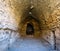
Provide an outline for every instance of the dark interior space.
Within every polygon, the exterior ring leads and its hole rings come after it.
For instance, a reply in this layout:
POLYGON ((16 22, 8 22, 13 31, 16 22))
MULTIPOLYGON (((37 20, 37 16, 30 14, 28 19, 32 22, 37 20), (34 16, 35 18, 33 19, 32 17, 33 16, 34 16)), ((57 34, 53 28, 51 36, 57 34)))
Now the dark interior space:
POLYGON ((34 33, 34 28, 32 24, 28 23, 27 25, 26 32, 27 35, 33 35, 34 33))

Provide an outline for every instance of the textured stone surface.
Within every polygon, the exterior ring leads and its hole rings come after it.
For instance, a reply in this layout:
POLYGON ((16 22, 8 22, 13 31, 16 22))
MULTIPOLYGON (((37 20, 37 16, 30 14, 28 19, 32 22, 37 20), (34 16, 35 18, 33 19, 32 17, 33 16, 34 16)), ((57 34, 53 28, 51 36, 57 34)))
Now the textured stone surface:
MULTIPOLYGON (((35 36, 38 37, 38 36, 42 37, 47 40, 47 41, 51 43, 51 37, 52 39, 51 34, 52 34, 51 31, 54 27, 55 28, 56 36, 58 40, 57 39, 57 44, 59 39, 60 39, 59 35, 60 37, 59 33, 60 34, 59 30, 60 32, 60 0, 17 0, 19 1, 15 0, 0 0, 0 29, 1 33, 0 31, 1 38, 0 36, 1 40, 5 38, 3 38, 4 37, 6 38, 8 38, 3 35, 4 32, 5 32, 4 29, 7 29, 19 32, 21 36, 21 33, 23 37, 25 35, 26 37, 26 27, 27 23, 32 22, 34 26, 35 30, 35 36), (29 17, 29 13, 31 13, 33 17, 30 19, 29 17), (3 28, 3 32, 2 31, 3 28), (2 37, 2 35, 4 36, 2 37)), ((8 30, 7 32, 9 32, 8 30)), ((7 34, 6 32, 5 34, 7 34)), ((15 34, 14 32, 13 34, 15 34)))

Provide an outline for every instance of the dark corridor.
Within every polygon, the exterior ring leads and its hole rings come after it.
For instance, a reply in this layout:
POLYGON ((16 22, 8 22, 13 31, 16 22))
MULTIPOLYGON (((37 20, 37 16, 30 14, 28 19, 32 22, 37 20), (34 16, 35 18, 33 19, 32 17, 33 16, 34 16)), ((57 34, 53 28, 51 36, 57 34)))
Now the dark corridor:
POLYGON ((27 35, 34 35, 34 28, 32 24, 28 23, 27 25, 26 32, 27 35))

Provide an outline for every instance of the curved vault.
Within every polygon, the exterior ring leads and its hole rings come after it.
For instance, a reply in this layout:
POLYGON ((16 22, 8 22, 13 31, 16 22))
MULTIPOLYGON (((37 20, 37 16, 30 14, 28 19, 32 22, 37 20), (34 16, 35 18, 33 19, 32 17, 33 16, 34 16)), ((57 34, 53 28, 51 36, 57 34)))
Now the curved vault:
MULTIPOLYGON (((24 6, 27 6, 27 8, 25 10, 23 9, 22 13, 23 12, 21 18, 20 18, 20 24, 21 24, 21 22, 23 22, 23 19, 25 21, 25 18, 28 17, 29 14, 29 12, 31 8, 31 12, 34 18, 37 20, 37 19, 40 25, 39 26, 40 26, 40 29, 45 30, 45 29, 52 29, 52 28, 60 27, 60 20, 59 19, 60 19, 59 16, 60 15, 59 12, 60 12, 60 9, 59 8, 60 6, 59 5, 60 5, 60 1, 59 0, 54 0, 52 1, 52 0, 32 0, 29 2, 30 3, 30 5, 27 4, 27 5, 24 6), (33 7, 32 10, 31 7, 33 7), (30 2, 32 2, 31 4, 30 2)), ((24 2, 24 3, 27 3, 27 2, 24 2)), ((26 0, 27 1, 27 0, 26 0)), ((23 5, 24 5, 24 4, 23 5)), ((25 7, 24 7, 25 8, 25 7)))
MULTIPOLYGON (((4 31, 4 28, 8 28, 10 31, 11 29, 15 30, 20 29, 17 31, 21 31, 19 32, 23 34, 20 35, 25 36, 26 34, 25 35, 26 29, 27 22, 28 23, 33 23, 33 24, 35 28, 35 35, 33 36, 36 36, 36 34, 40 35, 40 29, 43 30, 44 30, 43 32, 42 30, 43 34, 47 35, 45 34, 49 34, 49 37, 50 37, 51 32, 50 34, 49 31, 46 30, 48 30, 53 28, 60 27, 60 0, 17 0, 19 1, 15 0, 0 0, 0 29, 3 29, 4 31), (31 18, 29 18, 29 12, 31 12, 33 17, 31 18), (30 10, 32 7, 33 9, 30 11, 30 10), (49 33, 44 32, 45 31, 47 31, 49 33)), ((47 39, 51 42, 49 38, 48 38, 47 39)), ((44 37, 46 37, 45 35, 44 37)))
MULTIPOLYGON (((8 34, 14 34, 15 36, 15 33, 18 34, 16 32, 20 33, 18 32, 20 32, 21 36, 26 36, 26 31, 27 23, 33 24, 35 32, 34 36, 36 37, 40 36, 41 37, 40 35, 42 35, 44 39, 45 39, 51 43, 49 44, 53 44, 51 45, 55 44, 51 42, 53 42, 52 38, 53 38, 51 31, 49 31, 49 29, 56 28, 56 27, 60 27, 60 0, 0 0, 0 30, 5 30, 4 31, 0 31, 1 33, 1 34, 5 32, 5 35, 6 34, 8 33, 6 32, 10 32, 8 34), (30 15, 29 14, 29 12, 33 13, 30 15), (13 30, 13 33, 10 33, 12 30, 13 30), (8 30, 10 31, 4 32, 7 30, 8 30), (15 32, 14 31, 15 29, 17 31, 15 32), (42 32, 41 34, 39 33, 42 32), (31 16, 32 15, 32 18, 31 16), (9 29, 6 29, 7 28, 9 29)), ((60 37, 60 29, 58 33, 58 31, 56 32, 57 36, 55 36, 59 39, 58 37, 60 37)))
MULTIPOLYGON (((20 14, 21 15, 20 20, 19 20, 20 22, 19 22, 19 25, 18 25, 19 27, 18 27, 20 30, 22 30, 22 28, 24 24, 28 24, 26 22, 29 22, 32 19, 29 17, 29 12, 31 12, 33 17, 32 18, 34 20, 35 23, 37 22, 37 24, 40 24, 38 26, 41 30, 49 30, 50 29, 50 30, 57 27, 60 27, 60 20, 59 19, 60 19, 59 15, 60 16, 60 8, 59 8, 60 6, 59 6, 60 5, 60 1, 59 0, 54 0, 52 1, 52 0, 31 0, 30 2, 23 2, 23 4, 25 7, 22 7, 24 9, 20 13, 22 13, 22 14, 20 14), (29 5, 27 4, 26 5, 24 3, 29 3, 29 5), (31 7, 34 7, 31 9, 31 7), (31 1, 32 3, 30 3, 31 1), (29 20, 30 19, 30 20, 29 20), (27 21, 28 20, 28 21, 27 21), (21 27, 22 26, 22 27, 21 27)), ((20 8, 19 6, 18 8, 20 8)), ((19 9, 20 11, 21 9, 19 9)), ((19 31, 22 32, 22 31, 19 31)), ((15 9, 17 11, 17 10, 15 9)), ((27 1, 27 0, 26 0, 27 1)), ((29 1, 29 0, 28 1, 29 1)), ((17 7, 17 6, 16 6, 17 7)), ((19 12, 19 11, 18 11, 19 12)), ((19 15, 18 15, 19 16, 19 15)), ((23 34, 23 33, 22 34, 23 34)))
MULTIPOLYGON (((21 21, 24 20, 26 17, 28 17, 29 14, 29 11, 32 7, 33 9, 31 10, 32 14, 34 16, 34 18, 36 18, 39 21, 40 27, 41 29, 52 29, 52 28, 57 27, 57 26, 60 27, 60 0, 19 0, 17 1, 17 0, 4 0, 4 1, 0 0, 0 4, 2 5, 0 7, 1 8, 1 11, 0 11, 2 15, 1 17, 5 18, 4 17, 7 17, 7 20, 8 20, 8 16, 10 18, 10 21, 7 21, 11 23, 11 25, 16 27, 19 28, 19 24, 21 24, 21 21), (3 15, 6 14, 6 16, 3 15), (13 25, 13 23, 16 23, 13 25), (3 7, 4 9, 2 9, 3 7), (3 11, 2 13, 1 11, 3 11), (13 20, 12 22, 11 20, 13 20), (2 3, 4 3, 2 4, 2 3), (6 12, 8 12, 6 13, 6 12), (3 14, 3 13, 5 13, 3 14), (7 16, 7 15, 9 15, 7 16), (10 16, 10 15, 12 15, 10 16), (7 9, 6 9, 7 8, 7 9), (11 21, 11 22, 10 22, 11 21), (13 23, 12 23, 13 22, 13 23)), ((4 19, 2 19, 3 21, 4 19)), ((8 23, 6 23, 8 25, 8 23)), ((9 29, 9 26, 8 26, 9 29)), ((0 18, 1 19, 1 18, 0 18)), ((12 28, 11 29, 12 29, 12 28)))
MULTIPOLYGON (((45 30, 48 29, 46 30, 51 29, 55 27, 60 27, 60 0, 17 0, 19 1, 15 0, 3 0, 5 1, 1 0, 0 1, 0 6, 1 4, 0 9, 1 9, 0 11, 1 15, 0 13, 0 19, 1 25, 0 23, 0 28, 4 28, 8 27, 10 29, 16 30, 22 28, 21 27, 21 26, 26 19, 27 17, 29 17, 29 12, 31 12, 33 17, 33 21, 34 19, 36 23, 37 21, 37 25, 38 23, 41 30, 45 30), (32 9, 32 10, 29 9, 33 8, 32 9), (4 14, 3 15, 3 13, 4 13, 4 14), (1 17, 2 17, 2 18, 1 19, 1 17), (3 23, 3 21, 4 21, 4 22, 3 23)), ((31 18, 28 18, 29 19, 31 18)), ((19 31, 20 30, 18 30, 18 31, 19 31)))

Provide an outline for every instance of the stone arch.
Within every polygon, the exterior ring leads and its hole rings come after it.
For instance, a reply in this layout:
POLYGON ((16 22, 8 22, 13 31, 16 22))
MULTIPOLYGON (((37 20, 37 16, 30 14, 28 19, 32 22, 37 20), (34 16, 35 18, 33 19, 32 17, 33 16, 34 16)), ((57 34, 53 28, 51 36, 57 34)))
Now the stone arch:
POLYGON ((40 30, 39 23, 34 19, 27 18, 19 25, 21 26, 20 30, 20 34, 22 37, 26 37, 27 36, 26 33, 26 28, 28 23, 32 24, 34 28, 34 36, 32 36, 36 38, 37 36, 39 39, 40 34, 40 30))

